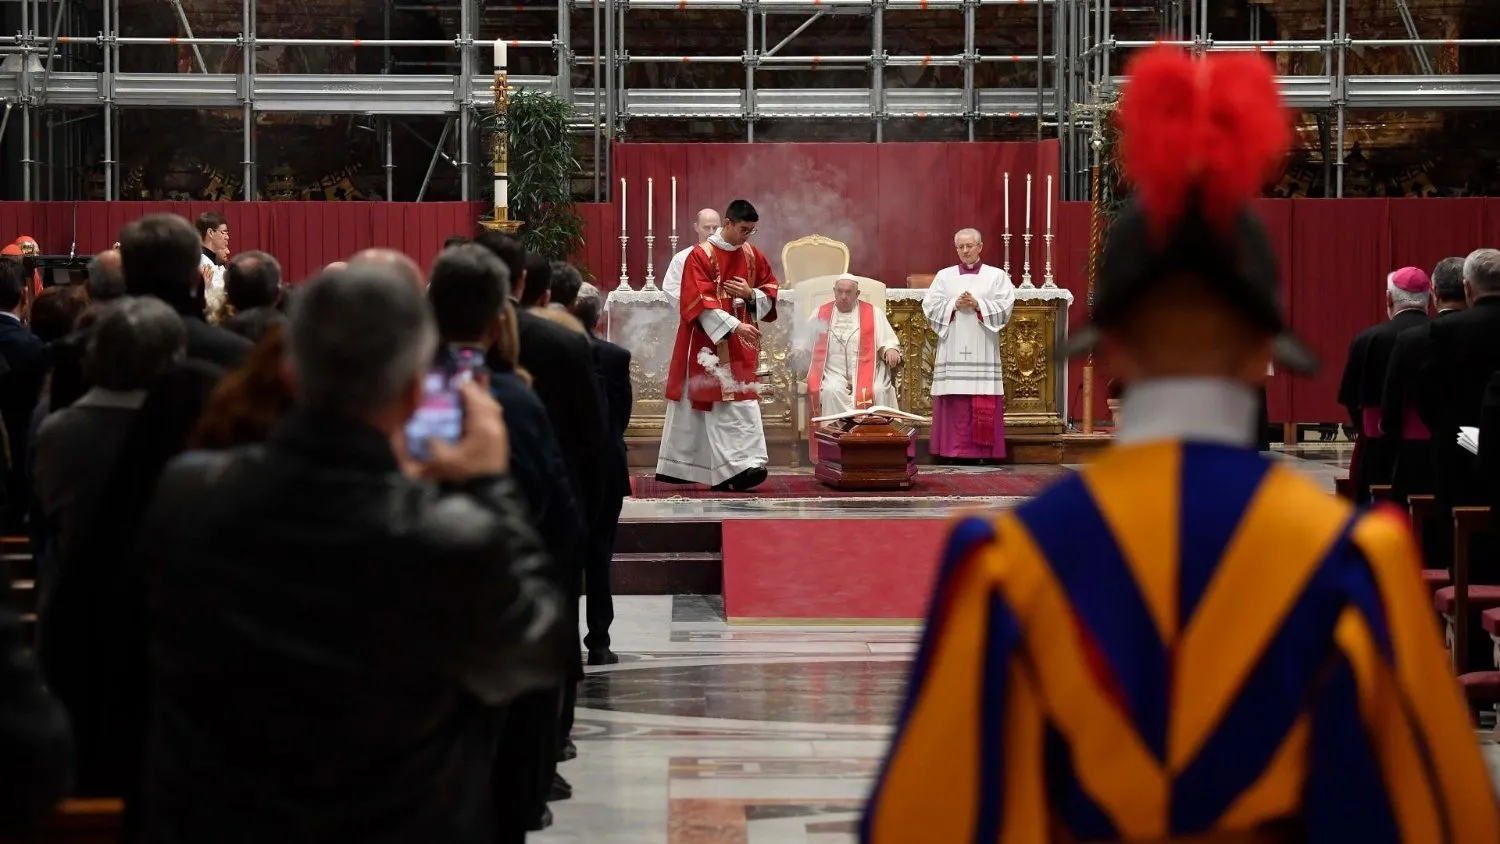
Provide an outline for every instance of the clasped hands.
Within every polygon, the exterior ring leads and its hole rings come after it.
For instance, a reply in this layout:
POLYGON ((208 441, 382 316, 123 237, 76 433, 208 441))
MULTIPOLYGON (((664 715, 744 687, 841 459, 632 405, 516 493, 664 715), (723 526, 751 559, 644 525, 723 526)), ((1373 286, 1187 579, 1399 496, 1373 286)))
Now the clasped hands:
POLYGON ((956 308, 961 312, 970 313, 975 312, 978 308, 978 302, 969 292, 965 291, 958 298, 955 304, 956 308))

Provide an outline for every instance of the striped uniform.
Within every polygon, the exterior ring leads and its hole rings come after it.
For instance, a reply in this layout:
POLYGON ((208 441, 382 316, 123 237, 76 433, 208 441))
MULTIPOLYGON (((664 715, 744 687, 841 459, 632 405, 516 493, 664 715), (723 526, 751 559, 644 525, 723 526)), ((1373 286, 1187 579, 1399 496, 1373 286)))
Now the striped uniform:
POLYGON ((1500 842, 1495 799, 1471 723, 1448 666, 1408 532, 1399 516, 1383 511, 1356 512, 1294 471, 1240 448, 1168 441, 1121 447, 1026 505, 992 520, 960 520, 952 533, 896 737, 864 818, 861 839, 872 844, 1144 840, 1277 840, 1284 824, 1297 840, 1353 842, 1500 842))

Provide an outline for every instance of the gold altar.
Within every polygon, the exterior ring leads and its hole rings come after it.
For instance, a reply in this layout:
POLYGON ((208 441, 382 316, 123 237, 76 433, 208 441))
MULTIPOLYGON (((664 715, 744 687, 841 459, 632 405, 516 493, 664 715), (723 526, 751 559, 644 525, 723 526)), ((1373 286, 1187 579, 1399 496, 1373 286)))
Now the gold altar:
MULTIPOLYGON (((1007 436, 1058 435, 1065 429, 1065 368, 1054 362, 1055 351, 1065 340, 1070 293, 1059 288, 1018 289, 1013 316, 1002 334, 1007 436)), ((675 303, 657 290, 615 290, 607 302, 608 338, 632 351, 631 371, 635 402, 627 437, 640 446, 659 439, 665 416, 664 388, 677 326, 675 303)), ((776 453, 780 447, 791 446, 795 466, 795 443, 805 438, 799 430, 799 378, 788 366, 794 324, 793 291, 784 291, 776 322, 761 324, 763 357, 771 374, 762 380, 761 412, 773 463, 783 463, 776 453)), ((932 413, 930 386, 938 340, 921 310, 923 290, 887 288, 886 313, 900 343, 906 364, 897 372, 897 391, 901 409, 927 417, 932 413)))

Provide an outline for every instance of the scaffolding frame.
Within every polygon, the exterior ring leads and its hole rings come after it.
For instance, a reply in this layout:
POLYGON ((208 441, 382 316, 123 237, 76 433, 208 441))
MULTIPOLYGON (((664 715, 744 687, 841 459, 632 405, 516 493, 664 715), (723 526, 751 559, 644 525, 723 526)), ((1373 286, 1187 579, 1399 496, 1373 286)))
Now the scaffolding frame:
MULTIPOLYGON (((1407 38, 1350 38, 1347 0, 1328 0, 1324 38, 1298 41, 1261 40, 1256 15, 1247 40, 1217 40, 1210 30, 1206 0, 1051 0, 559 0, 553 40, 505 40, 509 48, 551 51, 557 74, 510 77, 512 87, 550 90, 572 100, 580 114, 574 128, 594 136, 594 198, 609 196, 610 140, 623 138, 631 121, 692 118, 739 120, 747 141, 755 142, 757 121, 770 119, 870 121, 875 142, 884 141, 886 122, 907 117, 961 120, 971 141, 981 120, 1029 121, 1039 138, 1057 136, 1062 142, 1062 198, 1086 200, 1096 152, 1090 141, 1101 102, 1117 88, 1120 52, 1154 43, 1115 39, 1111 27, 1117 14, 1154 12, 1167 41, 1201 53, 1224 50, 1320 53, 1321 74, 1279 78, 1289 105, 1326 115, 1336 194, 1342 197, 1347 109, 1483 109, 1500 107, 1500 76, 1454 75, 1350 76, 1346 60, 1349 49, 1403 46, 1425 60, 1427 47, 1500 47, 1500 39, 1422 39, 1409 12, 1403 15, 1407 38), (625 40, 631 12, 678 12, 708 10, 745 15, 743 51, 709 56, 630 54, 625 40), (946 55, 889 55, 884 32, 888 17, 937 10, 962 11, 963 51, 946 55), (736 63, 745 71, 741 88, 689 89, 626 87, 626 69, 633 64, 736 63), (1035 8, 1038 49, 1029 55, 982 53, 977 46, 976 12, 987 5, 1035 8), (814 51, 786 52, 818 19, 831 14, 870 15, 870 53, 821 56, 814 51), (770 88, 758 86, 758 75, 772 69, 815 66, 866 70, 865 88, 770 88), (887 67, 961 67, 962 86, 912 89, 886 86, 887 67), (974 68, 989 63, 1033 64, 1037 78, 1035 87, 976 88, 974 68), (593 35, 587 54, 572 48, 572 12, 591 11, 593 35), (766 21, 772 15, 806 15, 790 34, 771 45, 766 21), (592 67, 592 84, 573 89, 572 70, 592 67)), ((119 197, 119 113, 126 108, 234 109, 241 111, 243 196, 252 199, 256 183, 255 116, 264 112, 369 116, 383 139, 388 198, 393 184, 392 136, 401 116, 446 117, 419 199, 438 161, 447 158, 460 172, 461 198, 469 200, 485 163, 474 161, 479 115, 493 108, 492 80, 488 41, 476 41, 480 0, 455 0, 460 29, 453 39, 391 39, 391 13, 411 4, 386 2, 384 39, 271 38, 256 35, 257 0, 241 0, 241 34, 234 37, 194 37, 186 13, 177 15, 185 36, 127 37, 118 35, 119 0, 105 0, 101 30, 91 35, 66 35, 68 0, 20 0, 20 31, 0 38, 0 98, 6 106, 0 139, 12 122, 21 134, 20 199, 61 198, 51 177, 44 193, 37 170, 58 160, 51 130, 45 144, 33 143, 40 118, 57 127, 59 109, 100 109, 105 199, 119 197), (266 74, 254 67, 258 47, 376 48, 384 54, 380 74, 266 74), (120 73, 120 51, 139 44, 193 47, 202 71, 201 45, 238 47, 243 61, 238 73, 120 73), (393 48, 448 48, 457 52, 449 74, 394 74, 393 48), (102 58, 98 72, 66 69, 65 46, 96 46, 102 58), (456 161, 445 150, 449 135, 456 136, 456 161)))

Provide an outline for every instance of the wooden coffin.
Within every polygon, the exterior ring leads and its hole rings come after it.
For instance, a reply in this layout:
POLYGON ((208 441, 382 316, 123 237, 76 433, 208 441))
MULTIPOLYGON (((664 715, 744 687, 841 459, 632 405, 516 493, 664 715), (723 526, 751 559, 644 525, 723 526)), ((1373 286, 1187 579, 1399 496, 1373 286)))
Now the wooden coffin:
POLYGON ((870 415, 836 420, 819 426, 814 435, 818 445, 819 460, 815 468, 815 476, 822 482, 838 490, 886 490, 911 488, 917 472, 915 453, 917 429, 903 421, 870 415))

